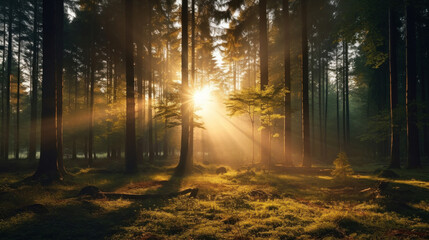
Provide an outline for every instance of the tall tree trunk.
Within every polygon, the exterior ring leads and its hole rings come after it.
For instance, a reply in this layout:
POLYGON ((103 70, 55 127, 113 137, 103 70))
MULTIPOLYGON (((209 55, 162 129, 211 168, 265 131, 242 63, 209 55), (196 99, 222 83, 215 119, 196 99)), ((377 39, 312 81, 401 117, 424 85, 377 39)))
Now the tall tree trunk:
MULTIPOLYGON (((78 75, 76 75, 74 89, 74 113, 77 114, 78 108, 78 75)), ((77 133, 75 132, 73 133, 72 148, 72 159, 75 160, 77 159, 77 133)))
POLYGON ((12 50, 13 46, 12 41, 12 35, 13 13, 13 0, 9 0, 9 5, 8 28, 8 45, 7 62, 6 79, 5 99, 6 103, 5 114, 5 121, 3 125, 4 129, 3 131, 4 135, 3 140, 4 138, 4 144, 3 148, 4 158, 6 160, 8 159, 9 151, 9 142, 10 120, 10 85, 12 73, 11 74, 12 60, 12 50))
POLYGON ((39 61, 38 63, 39 53, 39 41, 38 43, 39 37, 38 28, 39 24, 38 19, 38 0, 33 0, 33 38, 32 61, 32 68, 31 79, 32 83, 31 98, 31 124, 30 131, 29 148, 28 159, 33 162, 36 158, 36 146, 37 140, 36 141, 37 130, 36 132, 37 126, 37 112, 38 90, 38 73, 39 69, 38 67, 39 61))
POLYGON ((136 140, 135 129, 135 110, 134 87, 134 55, 133 32, 133 0, 125 0, 125 50, 126 78, 126 141, 125 145, 126 159, 126 171, 130 173, 131 172, 137 172, 136 140))
POLYGON ((349 90, 349 55, 348 53, 349 49, 347 41, 345 43, 345 91, 346 91, 345 95, 346 99, 345 98, 346 106, 346 142, 347 150, 350 143, 350 117, 349 90))
POLYGON ((143 62, 143 45, 141 37, 138 37, 137 42, 136 70, 137 86, 138 93, 137 106, 138 117, 137 120, 138 121, 137 128, 139 133, 139 138, 137 142, 137 158, 138 162, 142 162, 143 160, 143 147, 144 131, 143 120, 144 122, 143 115, 144 108, 143 101, 143 62))
MULTIPOLYGON (((5 141, 4 137, 4 133, 5 127, 4 129, 5 119, 5 108, 4 104, 5 100, 5 84, 7 80, 7 76, 5 74, 5 55, 6 55, 4 46, 3 47, 2 56, 2 78, 0 82, 1 96, 1 121, 0 134, 1 132, 0 139, 0 159, 2 159, 4 155, 4 145, 5 141)), ((7 22, 6 14, 3 14, 3 45, 6 43, 6 20, 7 22)), ((6 6, 4 3, 3 8, 3 12, 6 13, 6 6)))
MULTIPOLYGON (((284 81, 285 87, 287 91, 285 95, 285 108, 284 131, 284 161, 286 166, 291 166, 293 165, 291 157, 291 130, 291 70, 290 47, 290 40, 289 7, 289 0, 283 0, 283 7, 284 29, 284 81)), ((252 127, 252 138, 253 136, 253 125, 252 127)))
POLYGON ((302 0, 301 5, 301 18, 302 22, 301 25, 302 40, 301 38, 302 52, 302 140, 303 148, 302 155, 303 167, 311 167, 312 163, 310 157, 311 152, 310 147, 310 140, 309 117, 309 111, 308 84, 309 77, 308 68, 308 49, 307 26, 307 0, 302 0))
POLYGON ((313 149, 315 149, 315 100, 314 102, 315 94, 315 67, 314 67, 316 64, 314 58, 315 60, 315 49, 314 44, 313 42, 310 46, 311 57, 310 61, 311 79, 311 135, 310 133, 311 139, 310 138, 312 150, 313 149))
MULTIPOLYGON (((260 49, 260 75, 261 90, 265 90, 267 87, 269 82, 268 75, 268 44, 267 21, 266 10, 267 0, 260 0, 259 5, 259 27, 260 49)), ((268 127, 265 127, 261 132, 261 161, 265 166, 270 167, 269 165, 271 156, 269 154, 269 141, 270 135, 268 127)))
POLYGON ((16 111, 17 109, 16 118, 16 122, 15 141, 15 159, 19 161, 20 131, 20 123, 19 125, 20 119, 20 89, 21 81, 20 77, 21 73, 21 24, 22 26, 21 19, 21 5, 19 0, 18 3, 18 22, 19 20, 18 27, 18 59, 17 66, 18 64, 17 76, 17 94, 16 101, 17 99, 16 111))
POLYGON ((327 131, 328 113, 329 93, 329 67, 328 62, 325 62, 324 69, 325 67, 325 103, 324 112, 324 132, 323 151, 323 158, 325 162, 327 159, 327 131))
POLYGON ((56 89, 57 127, 57 146, 58 168, 62 175, 66 174, 63 158, 63 120, 62 116, 63 112, 63 34, 64 12, 64 0, 55 0, 56 7, 55 13, 56 25, 56 32, 55 41, 56 51, 55 53, 56 89))
POLYGON ((152 47, 152 10, 153 6, 151 2, 149 2, 148 25, 149 29, 148 30, 148 82, 148 146, 149 162, 153 163, 155 155, 154 153, 153 130, 153 111, 152 107, 153 103, 153 65, 152 60, 153 62, 152 47))
POLYGON ((417 112, 416 93, 417 89, 416 66, 416 49, 415 14, 416 14, 413 3, 410 1, 406 1, 406 113, 407 125, 408 167, 411 168, 417 168, 421 167, 420 159, 419 136, 417 122, 417 112))
POLYGON ((340 92, 339 88, 340 74, 340 70, 338 66, 338 47, 336 47, 335 55, 336 77, 336 118, 337 136, 337 141, 338 151, 342 150, 341 149, 341 145, 340 134, 341 134, 340 129, 340 125, 339 106, 339 98, 340 92))
POLYGON ((182 0, 182 11, 181 15, 182 31, 182 86, 181 102, 182 102, 181 108, 182 118, 181 141, 181 145, 180 158, 177 170, 179 174, 184 174, 190 166, 187 163, 188 158, 189 142, 189 98, 188 71, 188 0, 182 0))
POLYGON ((346 70, 346 63, 345 65, 346 59, 346 45, 344 41, 343 42, 343 54, 342 52, 343 57, 342 78, 342 108, 343 136, 343 142, 342 151, 346 151, 347 149, 347 141, 346 122, 346 70))
POLYGON ((323 149, 323 143, 322 145, 323 137, 322 118, 322 110, 323 112, 322 105, 322 94, 323 90, 322 85, 322 78, 323 74, 322 69, 322 61, 321 50, 321 46, 319 43, 318 48, 318 109, 319 119, 318 117, 319 123, 319 140, 320 158, 322 157, 323 149))
POLYGON ((43 0, 43 70, 42 93, 41 133, 41 145, 39 165, 36 172, 33 177, 36 178, 45 179, 49 181, 62 179, 61 174, 58 168, 57 136, 56 131, 56 78, 55 80, 56 70, 55 63, 56 49, 55 39, 56 33, 56 26, 55 11, 57 10, 56 5, 57 0, 43 0))
MULTIPOLYGON (((195 30, 196 26, 195 21, 195 0, 191 0, 191 26, 192 24, 191 33, 191 84, 192 92, 196 91, 195 90, 195 49, 196 49, 195 45, 196 41, 195 36, 195 30)), ((188 163, 189 165, 193 165, 194 140, 194 103, 192 100, 189 105, 190 109, 190 121, 189 126, 190 124, 189 135, 189 142, 188 163)))
MULTIPOLYGON (((93 157, 94 149, 93 151, 94 135, 94 99, 95 77, 96 60, 95 37, 95 32, 96 10, 92 9, 91 15, 92 13, 91 32, 91 45, 89 50, 90 58, 90 75, 89 98, 89 117, 88 122, 89 126, 88 137, 88 167, 93 167, 93 157)), ((95 2, 93 7, 95 8, 95 2)))
POLYGON ((396 15, 392 7, 389 7, 389 59, 390 81, 390 135, 391 139, 390 146, 390 168, 400 168, 400 153, 399 138, 400 132, 399 125, 396 121, 396 114, 398 102, 398 87, 397 64, 397 40, 398 36, 396 15))

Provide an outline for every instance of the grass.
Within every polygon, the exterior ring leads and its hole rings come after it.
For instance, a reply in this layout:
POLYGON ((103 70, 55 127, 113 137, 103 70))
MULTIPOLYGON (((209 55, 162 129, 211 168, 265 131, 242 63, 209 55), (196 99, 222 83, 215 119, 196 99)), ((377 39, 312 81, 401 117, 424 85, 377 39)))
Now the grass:
MULTIPOLYGON (((371 170, 355 175, 344 181, 338 181, 327 175, 295 173, 281 174, 229 170, 225 175, 215 175, 215 166, 198 167, 200 172, 182 179, 171 178, 172 168, 155 167, 145 172, 129 176, 118 171, 72 168, 73 174, 65 179, 64 183, 48 186, 19 184, 30 172, 0 172, 0 239, 199 239, 203 240, 218 239, 423 239, 429 238, 429 169, 412 171, 408 170, 400 170, 398 179, 381 179, 371 170), (200 190, 197 199, 192 199, 185 196, 171 199, 139 201, 131 201, 120 199, 115 201, 82 199, 76 196, 81 188, 88 185, 94 185, 105 191, 126 192, 136 194, 169 192, 196 187, 200 190), (16 209, 33 204, 42 204, 50 211, 45 214, 26 212, 17 213, 16 209), (377 188, 379 181, 388 181, 387 187, 381 189, 377 188)), ((108 169, 119 169, 113 165, 108 169)))

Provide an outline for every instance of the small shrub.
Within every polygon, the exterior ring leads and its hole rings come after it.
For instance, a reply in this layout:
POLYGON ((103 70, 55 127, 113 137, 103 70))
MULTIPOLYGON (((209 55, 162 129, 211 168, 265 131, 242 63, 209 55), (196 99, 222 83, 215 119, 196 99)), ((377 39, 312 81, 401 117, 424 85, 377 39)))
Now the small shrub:
POLYGON ((350 164, 348 160, 348 158, 345 152, 340 152, 337 156, 333 163, 334 163, 335 169, 330 173, 336 178, 343 179, 353 174, 353 171, 350 164))

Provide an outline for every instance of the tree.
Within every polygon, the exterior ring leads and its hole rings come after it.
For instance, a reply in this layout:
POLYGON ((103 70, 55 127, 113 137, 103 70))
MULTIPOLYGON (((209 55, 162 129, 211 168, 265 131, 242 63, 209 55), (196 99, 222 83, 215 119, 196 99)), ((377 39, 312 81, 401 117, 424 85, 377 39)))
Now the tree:
POLYGON ((284 83, 285 87, 289 92, 285 94, 285 108, 284 131, 284 161, 286 165, 293 165, 291 158, 291 150, 290 146, 292 141, 291 140, 291 92, 290 94, 291 88, 291 75, 290 44, 289 7, 289 0, 283 0, 283 3, 284 33, 284 83))
POLYGON ((125 47, 124 51, 125 55, 126 79, 126 145, 125 143, 126 151, 126 172, 136 172, 137 170, 136 140, 135 129, 135 110, 134 87, 134 57, 133 34, 133 0, 125 0, 125 47))
POLYGON ((239 91, 233 92, 229 97, 226 103, 226 107, 228 111, 230 116, 235 116, 244 114, 248 116, 251 124, 252 132, 252 167, 255 162, 255 138, 254 140, 255 132, 255 119, 256 115, 259 110, 258 109, 260 106, 260 102, 257 100, 260 99, 260 91, 256 88, 249 88, 239 91))
POLYGON ((389 9, 389 59, 390 95, 390 131, 391 137, 390 148, 390 168, 400 168, 400 154, 399 137, 400 131, 397 119, 398 95, 398 87, 397 64, 397 40, 398 36, 397 29, 397 23, 395 11, 391 8, 394 6, 390 6, 389 9))
POLYGON ((9 3, 8 27, 8 41, 7 60, 6 79, 6 83, 4 91, 6 105, 5 110, 5 120, 3 123, 3 152, 4 156, 2 157, 6 160, 8 159, 9 151, 9 147, 10 115, 10 88, 12 65, 12 50, 13 46, 12 41, 13 29, 12 31, 13 17, 13 0, 10 0, 9 3))
POLYGON ((182 17, 181 21, 182 25, 182 84, 182 93, 181 100, 182 104, 181 108, 182 116, 181 144, 180 158, 179 163, 177 170, 179 174, 183 174, 192 167, 188 165, 189 137, 189 104, 190 98, 189 94, 188 77, 188 0, 182 0, 182 17))
POLYGON ((301 39, 302 69, 302 141, 303 147, 302 158, 304 167, 311 167, 310 150, 310 140, 309 117, 309 105, 308 82, 309 78, 308 67, 308 57, 307 18, 307 0, 302 0, 301 5, 301 31, 302 35, 301 39))
MULTIPOLYGON (((260 73, 261 77, 260 78, 261 90, 264 91, 267 87, 269 82, 268 77, 268 42, 267 23, 267 19, 266 10, 267 0, 260 0, 259 5, 259 27, 260 49, 260 73)), ((264 128, 261 133, 261 162, 266 165, 268 165, 270 157, 269 148, 267 145, 269 142, 269 134, 268 129, 264 128)))
POLYGON ((32 57, 32 69, 31 74, 32 82, 31 87, 32 85, 31 96, 31 122, 30 133, 29 148, 28 159, 32 161, 36 159, 36 144, 37 142, 36 137, 37 115, 37 110, 38 88, 38 83, 39 61, 38 63, 39 55, 39 31, 38 33, 39 27, 39 13, 38 9, 39 7, 38 0, 33 0, 33 34, 32 57))
POLYGON ((58 23, 55 18, 55 13, 58 8, 56 6, 57 0, 43 0, 43 70, 42 93, 41 135, 41 143, 39 164, 33 178, 45 179, 48 181, 58 180, 63 179, 58 168, 58 155, 57 144, 56 121, 56 87, 57 83, 56 78, 56 63, 55 58, 57 49, 55 42, 55 38, 58 33, 56 26, 58 23))
POLYGON ((416 101, 417 95, 416 58, 416 50, 415 13, 416 15, 413 1, 406 0, 406 5, 406 110, 407 132, 407 142, 408 168, 417 168, 421 167, 420 158, 419 136, 417 122, 417 103, 416 101))

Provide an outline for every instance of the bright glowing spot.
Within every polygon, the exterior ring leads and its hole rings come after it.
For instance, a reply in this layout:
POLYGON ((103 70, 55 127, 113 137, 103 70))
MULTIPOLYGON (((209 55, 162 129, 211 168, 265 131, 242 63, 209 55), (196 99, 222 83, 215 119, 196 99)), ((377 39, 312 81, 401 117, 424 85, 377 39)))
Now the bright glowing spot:
POLYGON ((193 97, 193 99, 195 106, 203 110, 209 106, 211 99, 211 90, 209 87, 205 87, 201 89, 194 92, 193 97))

